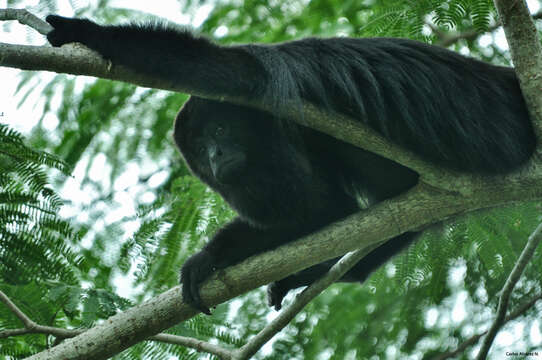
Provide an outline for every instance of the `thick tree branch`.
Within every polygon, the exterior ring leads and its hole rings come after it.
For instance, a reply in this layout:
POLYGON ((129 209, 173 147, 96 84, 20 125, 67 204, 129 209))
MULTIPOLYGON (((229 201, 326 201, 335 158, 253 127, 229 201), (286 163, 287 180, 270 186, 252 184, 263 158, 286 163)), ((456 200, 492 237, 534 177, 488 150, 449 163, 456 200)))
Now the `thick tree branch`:
POLYGON ((510 48, 511 56, 520 84, 534 127, 539 145, 542 142, 542 46, 535 26, 530 14, 525 0, 494 0, 510 48))
MULTIPOLYGON (((0 301, 4 303, 10 311, 14 313, 24 324, 24 328, 18 329, 12 329, 0 331, 0 339, 16 336, 31 334, 40 334, 51 335, 61 339, 74 337, 85 332, 87 329, 66 329, 55 327, 39 325, 33 321, 17 307, 5 293, 0 290, 0 301)), ((216 345, 204 342, 196 339, 162 333, 148 338, 147 340, 151 340, 183 346, 206 352, 225 358, 231 358, 232 352, 224 349, 216 345)))
MULTIPOLYGON (((542 49, 536 28, 530 14, 525 0, 494 0, 498 12, 509 44, 512 58, 520 84, 533 124, 539 145, 537 149, 539 159, 542 154, 540 146, 542 139, 542 97, 540 96, 542 88, 542 49)), ((482 344, 476 359, 485 359, 496 335, 503 324, 510 296, 515 285, 537 246, 542 238, 542 223, 532 234, 507 280, 503 289, 499 302, 496 318, 482 344)))
MULTIPOLYGON (((214 344, 191 338, 163 333, 147 338, 147 340, 153 340, 188 347, 202 352, 206 352, 218 356, 224 360, 243 360, 251 358, 263 345, 279 332, 313 299, 339 279, 351 268, 380 244, 369 247, 349 253, 342 257, 323 277, 312 284, 296 297, 292 304, 287 307, 270 323, 252 339, 239 349, 235 350, 230 350, 214 344)), ((69 330, 53 327, 38 325, 22 312, 1 290, 0 299, 24 324, 26 328, 0 331, 0 338, 36 333, 53 335, 63 339, 77 336, 86 331, 82 329, 69 330)))
MULTIPOLYGON (((16 45, 0 43, 0 66, 12 67, 27 70, 42 70, 79 75, 86 75, 127 82, 146 87, 162 89, 186 93, 206 98, 230 102, 258 108, 267 111, 274 112, 270 105, 254 99, 247 99, 225 94, 218 96, 202 92, 199 88, 191 87, 181 83, 172 83, 136 73, 125 67, 111 64, 96 53, 78 44, 68 44, 61 47, 16 45)), ((472 187, 476 188, 485 180, 479 176, 468 174, 461 174, 429 163, 413 153, 384 138, 375 131, 359 122, 344 115, 322 110, 310 103, 303 102, 303 116, 299 116, 299 108, 298 104, 287 105, 283 114, 292 120, 300 124, 330 135, 338 139, 397 162, 419 173, 421 181, 425 182, 435 187, 452 191, 469 191, 472 187)))
MULTIPOLYGON (((387 239, 413 229, 426 227, 436 221, 456 216, 465 212, 522 200, 542 199, 542 187, 533 186, 529 179, 526 183, 505 183, 482 189, 467 197, 462 197, 454 193, 442 192, 423 184, 394 199, 380 203, 366 211, 358 213, 331 225, 319 232, 274 250, 250 258, 239 264, 217 272, 201 286, 201 293, 204 303, 213 306, 257 287, 274 281, 328 259, 336 257, 359 248, 367 250, 387 239)), ((105 359, 151 336, 195 315, 196 311, 181 301, 181 291, 178 286, 151 300, 110 318, 103 323, 74 338, 65 341, 57 346, 28 358, 34 360, 67 358, 74 359, 105 359)))
MULTIPOLYGON (((198 88, 190 87, 185 84, 160 80, 134 72, 122 66, 112 64, 104 59, 98 54, 79 44, 68 44, 58 48, 43 46, 15 45, 0 43, 0 66, 12 67, 24 70, 41 70, 78 75, 85 75, 131 83, 141 86, 186 93, 201 97, 235 103, 253 107, 272 112, 270 105, 254 99, 246 99, 226 94, 214 95, 203 92, 198 88)), ((449 189, 458 189, 457 181, 464 185, 470 182, 478 182, 478 179, 473 179, 471 175, 461 175, 448 169, 442 168, 429 163, 413 153, 389 141, 370 128, 353 119, 341 114, 324 111, 310 103, 304 101, 303 108, 303 116, 299 116, 299 105, 295 103, 285 107, 283 115, 300 124, 330 135, 338 139, 393 160, 418 172, 426 182, 434 186, 449 189)))

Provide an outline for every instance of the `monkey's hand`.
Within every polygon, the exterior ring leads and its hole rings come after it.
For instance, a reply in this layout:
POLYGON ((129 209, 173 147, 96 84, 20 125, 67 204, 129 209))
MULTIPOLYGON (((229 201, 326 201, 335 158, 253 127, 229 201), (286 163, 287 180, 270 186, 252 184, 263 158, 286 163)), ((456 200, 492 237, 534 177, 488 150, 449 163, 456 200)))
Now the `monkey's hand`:
POLYGON ((203 281, 211 275, 216 269, 214 256, 209 252, 205 250, 202 250, 189 258, 184 264, 181 269, 181 277, 183 301, 200 311, 210 316, 211 312, 203 302, 200 296, 199 287, 203 281))
POLYGON ((277 281, 269 284, 267 288, 267 298, 269 307, 274 307, 275 310, 278 311, 282 308, 282 301, 284 297, 288 292, 290 288, 285 288, 281 285, 281 281, 277 281))
POLYGON ((99 27, 98 25, 88 20, 62 17, 57 15, 48 15, 45 20, 54 28, 47 35, 47 39, 53 46, 58 47, 67 43, 80 42, 86 45, 86 39, 90 36, 94 37, 96 32, 99 27))

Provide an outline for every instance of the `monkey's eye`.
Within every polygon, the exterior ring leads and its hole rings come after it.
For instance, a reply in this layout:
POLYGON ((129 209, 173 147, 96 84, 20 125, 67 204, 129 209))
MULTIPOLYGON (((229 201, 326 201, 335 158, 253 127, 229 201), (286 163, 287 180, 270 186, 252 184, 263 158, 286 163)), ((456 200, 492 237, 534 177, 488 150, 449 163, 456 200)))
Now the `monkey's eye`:
POLYGON ((215 135, 218 136, 222 136, 224 133, 224 129, 223 127, 219 125, 219 127, 218 125, 215 131, 215 135))

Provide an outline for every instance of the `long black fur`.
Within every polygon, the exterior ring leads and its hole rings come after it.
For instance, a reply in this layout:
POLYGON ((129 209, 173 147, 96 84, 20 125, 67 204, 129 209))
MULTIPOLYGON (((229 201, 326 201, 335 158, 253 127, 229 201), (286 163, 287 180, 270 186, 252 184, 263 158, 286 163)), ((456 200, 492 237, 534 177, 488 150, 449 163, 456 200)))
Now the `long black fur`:
MULTIPOLYGON (((271 45, 219 46, 186 30, 158 24, 144 25, 100 26, 87 20, 48 16, 47 21, 55 28, 47 37, 54 47, 77 40, 113 62, 175 84, 182 84, 196 93, 260 98, 274 107, 275 114, 192 96, 178 115, 175 127, 175 140, 192 171, 227 200, 241 216, 218 232, 206 247, 187 261, 182 270, 184 300, 205 312, 209 312, 199 296, 198 286, 214 271, 309 233, 358 210, 360 194, 374 203, 398 195, 416 184, 417 174, 402 166, 312 130, 297 126, 281 127, 277 120, 285 103, 292 100, 308 100, 322 107, 344 113, 370 126, 391 140, 437 164, 458 170, 487 174, 506 173, 524 163, 534 151, 535 139, 515 73, 511 68, 494 66, 438 47, 404 39, 380 38, 359 39, 341 38, 321 39, 313 38, 271 45), (237 183, 224 183, 215 178, 209 167, 209 159, 197 156, 196 143, 216 141, 201 131, 225 123, 232 128, 231 137, 246 139, 234 144, 248 157, 237 183), (289 136, 292 129, 297 136, 289 136)), ((368 274, 411 241, 415 234, 408 233, 393 239, 372 253, 345 276, 344 281, 363 281, 368 274)), ((282 298, 289 289, 309 284, 326 271, 336 260, 330 260, 275 283, 269 287, 270 304, 280 309, 282 298)))

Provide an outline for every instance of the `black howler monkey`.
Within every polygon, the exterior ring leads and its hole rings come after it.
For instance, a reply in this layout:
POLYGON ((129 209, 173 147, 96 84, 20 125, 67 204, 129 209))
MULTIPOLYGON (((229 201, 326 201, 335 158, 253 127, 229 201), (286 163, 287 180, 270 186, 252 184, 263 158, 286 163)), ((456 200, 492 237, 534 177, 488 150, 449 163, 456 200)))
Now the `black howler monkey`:
MULTIPOLYGON (((535 139, 518 83, 513 69, 486 64, 442 48, 404 39, 382 38, 353 39, 349 38, 307 39, 269 45, 220 46, 186 31, 163 25, 139 25, 101 26, 85 19, 73 19, 50 15, 46 20, 55 28, 47 36, 53 47, 79 41, 112 62, 160 79, 201 89, 202 93, 261 99, 274 105, 278 113, 272 114, 246 107, 192 96, 177 115, 174 138, 193 173, 215 190, 238 212, 239 217, 221 229, 207 245, 184 264, 181 271, 184 300, 203 312, 210 312, 199 296, 199 286, 212 272, 305 235, 359 210, 356 193, 362 193, 373 203, 398 195, 416 184, 418 175, 408 168, 310 129, 295 125, 281 126, 277 118, 287 100, 305 99, 321 107, 344 113, 370 126, 388 138, 434 163, 458 170, 490 174, 507 172, 525 162, 534 150, 535 139)), ((344 281, 363 281, 369 273, 409 243, 415 234, 406 233, 377 248, 344 276, 344 281)), ((284 296, 290 289, 309 284, 322 275, 337 260, 330 260, 271 284, 268 291, 270 305, 279 310, 284 296)))

